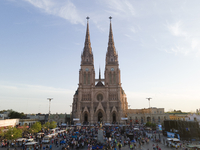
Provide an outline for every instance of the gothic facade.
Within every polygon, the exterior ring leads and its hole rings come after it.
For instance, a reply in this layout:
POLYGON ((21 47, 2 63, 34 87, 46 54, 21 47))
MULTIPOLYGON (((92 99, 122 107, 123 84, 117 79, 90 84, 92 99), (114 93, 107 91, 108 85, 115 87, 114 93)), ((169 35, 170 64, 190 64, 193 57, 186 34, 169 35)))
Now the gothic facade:
POLYGON ((89 23, 87 20, 87 25, 85 41, 84 48, 81 57, 81 63, 79 73, 79 81, 78 88, 74 95, 73 99, 72 110, 72 118, 77 120, 77 123, 87 124, 89 123, 91 124, 99 122, 108 123, 125 123, 121 118, 125 117, 128 106, 126 95, 121 85, 120 72, 118 59, 118 55, 115 49, 111 21, 110 24, 109 37, 107 50, 106 57, 105 69, 104 74, 104 80, 101 76, 100 69, 99 72, 99 78, 95 80, 95 70, 94 65, 93 54, 91 46, 89 30, 89 23))

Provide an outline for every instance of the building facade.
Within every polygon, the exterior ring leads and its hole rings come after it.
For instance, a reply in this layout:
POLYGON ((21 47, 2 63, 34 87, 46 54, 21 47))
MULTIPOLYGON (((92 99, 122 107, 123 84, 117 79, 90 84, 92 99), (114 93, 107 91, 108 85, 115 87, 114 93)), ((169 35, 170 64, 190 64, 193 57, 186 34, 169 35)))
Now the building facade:
POLYGON ((73 99, 72 110, 72 119, 76 119, 78 123, 84 124, 101 122, 106 123, 124 123, 120 118, 125 117, 126 110, 128 109, 128 105, 126 95, 124 91, 121 86, 121 81, 119 65, 118 59, 118 55, 115 49, 111 21, 110 24, 109 37, 106 58, 104 74, 104 80, 101 76, 100 69, 99 72, 99 78, 95 80, 95 70, 94 65, 93 54, 90 41, 89 27, 89 23, 87 20, 87 27, 86 32, 85 43, 83 51, 81 57, 81 63, 79 73, 79 81, 78 88, 74 95, 73 99))
POLYGON ((64 123, 66 123, 66 118, 67 114, 59 114, 55 113, 57 114, 51 114, 50 117, 50 122, 55 121, 57 124, 59 126, 64 123))
POLYGON ((151 122, 157 124, 162 124, 164 120, 168 120, 169 118, 169 114, 168 114, 164 112, 164 108, 160 108, 152 107, 151 108, 143 109, 128 109, 127 112, 128 123, 132 122, 134 125, 134 123, 143 124, 149 122, 151 122))
POLYGON ((172 112, 168 113, 169 115, 169 119, 172 120, 181 120, 185 121, 185 119, 188 115, 188 113, 180 112, 172 112))

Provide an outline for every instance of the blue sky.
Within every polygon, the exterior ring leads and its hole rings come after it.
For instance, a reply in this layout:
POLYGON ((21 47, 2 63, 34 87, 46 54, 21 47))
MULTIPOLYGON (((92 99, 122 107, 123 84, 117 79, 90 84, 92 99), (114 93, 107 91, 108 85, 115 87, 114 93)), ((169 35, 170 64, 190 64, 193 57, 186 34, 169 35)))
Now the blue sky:
POLYGON ((200 27, 200 12, 200 2, 197 0, 190 1, 186 0, 155 0, 151 1, 145 0, 89 0, 85 1, 79 0, 76 1, 68 0, 0 0, 0 71, 0 110, 5 109, 11 109, 22 112, 29 113, 48 113, 48 97, 54 98, 51 104, 51 113, 69 113, 70 111, 74 93, 78 86, 78 78, 81 58, 81 54, 84 44, 86 28, 86 16, 90 17, 89 21, 91 44, 94 56, 96 75, 98 78, 98 70, 100 65, 103 77, 105 65, 105 57, 108 43, 109 23, 109 16, 113 16, 112 23, 115 45, 119 58, 119 66, 121 70, 121 76, 122 86, 127 95, 128 102, 132 109, 139 109, 149 107, 146 97, 152 97, 151 104, 152 107, 165 108, 165 112, 173 109, 185 111, 194 111, 199 108, 200 104, 200 27))

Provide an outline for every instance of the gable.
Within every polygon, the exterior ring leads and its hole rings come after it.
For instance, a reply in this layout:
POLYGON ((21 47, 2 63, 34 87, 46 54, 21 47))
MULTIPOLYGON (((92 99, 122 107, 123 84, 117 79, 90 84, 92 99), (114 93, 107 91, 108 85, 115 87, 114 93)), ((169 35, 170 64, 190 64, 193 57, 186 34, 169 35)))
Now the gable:
POLYGON ((116 112, 117 112, 117 110, 115 106, 112 108, 112 109, 111 113, 116 112))
POLYGON ((85 105, 84 111, 83 109, 83 114, 85 112, 89 113, 89 111, 87 107, 85 105))
POLYGON ((100 101, 97 107, 96 112, 99 110, 102 110, 105 114, 105 111, 100 101))

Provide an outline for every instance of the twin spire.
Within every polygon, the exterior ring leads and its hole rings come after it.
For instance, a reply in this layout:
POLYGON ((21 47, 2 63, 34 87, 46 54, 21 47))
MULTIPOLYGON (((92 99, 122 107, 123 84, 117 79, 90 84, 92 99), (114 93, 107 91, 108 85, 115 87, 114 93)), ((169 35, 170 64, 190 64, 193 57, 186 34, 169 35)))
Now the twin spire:
POLYGON ((89 51, 89 53, 92 53, 91 46, 90 38, 89 29, 89 17, 85 18, 87 19, 87 25, 86 34, 85 41, 85 45, 84 49, 85 49, 89 51))
MULTIPOLYGON (((85 41, 84 49, 82 55, 82 60, 81 64, 84 65, 93 65, 93 55, 91 46, 89 30, 89 17, 86 17, 87 21, 87 25, 85 41)), ((118 56, 115 49, 113 36, 112 27, 111 21, 112 17, 109 17, 110 21, 110 28, 109 35, 108 46, 106 56, 106 64, 118 64, 118 56)))
POLYGON ((90 39, 89 28, 89 17, 85 18, 87 19, 87 27, 86 32, 85 43, 83 52, 81 58, 82 56, 82 60, 81 64, 84 65, 93 65, 93 55, 91 45, 90 39))
POLYGON ((113 34, 112 30, 112 26, 111 21, 112 17, 111 16, 109 17, 110 21, 110 25, 109 38, 108 45, 109 49, 113 51, 113 53, 117 54, 116 53, 114 43, 113 34))

